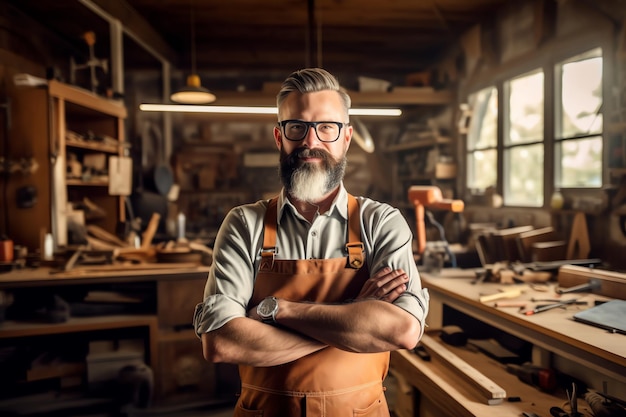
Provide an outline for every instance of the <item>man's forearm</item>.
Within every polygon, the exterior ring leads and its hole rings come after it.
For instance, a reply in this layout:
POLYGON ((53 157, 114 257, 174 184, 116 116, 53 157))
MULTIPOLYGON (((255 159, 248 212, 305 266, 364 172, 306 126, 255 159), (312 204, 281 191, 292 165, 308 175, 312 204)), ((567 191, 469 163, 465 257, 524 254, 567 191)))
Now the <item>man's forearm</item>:
POLYGON ((374 352, 387 351, 413 347, 417 344, 420 333, 420 323, 413 315, 390 303, 378 300, 366 300, 345 304, 338 305, 292 302, 280 299, 277 321, 282 326, 287 327, 326 344, 344 350, 355 352, 374 352))
POLYGON ((266 324, 249 318, 235 318, 230 321, 220 328, 209 333, 202 335, 203 352, 205 359, 211 362, 221 362, 254 366, 274 366, 290 362, 326 347, 323 343, 293 331, 266 324))

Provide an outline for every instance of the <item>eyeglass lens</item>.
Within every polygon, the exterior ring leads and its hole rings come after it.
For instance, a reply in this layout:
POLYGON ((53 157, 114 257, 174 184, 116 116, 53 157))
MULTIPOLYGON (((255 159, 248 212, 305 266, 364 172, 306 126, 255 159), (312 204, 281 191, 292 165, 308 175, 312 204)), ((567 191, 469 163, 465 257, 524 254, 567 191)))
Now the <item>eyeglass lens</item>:
POLYGON ((284 132, 287 139, 294 141, 298 141, 304 139, 308 133, 310 127, 313 127, 319 140, 323 142, 331 142, 336 141, 339 137, 340 131, 343 124, 338 122, 314 122, 292 121, 286 121, 284 124, 284 132))

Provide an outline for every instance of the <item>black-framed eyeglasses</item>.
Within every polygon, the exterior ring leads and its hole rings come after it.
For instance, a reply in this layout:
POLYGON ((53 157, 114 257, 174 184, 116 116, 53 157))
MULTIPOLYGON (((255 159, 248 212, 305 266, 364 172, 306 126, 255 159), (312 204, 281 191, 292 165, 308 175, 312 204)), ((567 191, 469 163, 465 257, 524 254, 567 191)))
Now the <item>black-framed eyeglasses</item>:
POLYGON ((349 123, 336 122, 332 121, 324 121, 310 122, 298 120, 284 120, 277 123, 282 128, 285 138, 291 141, 301 141, 306 137, 311 127, 315 130, 317 138, 322 142, 334 142, 339 139, 342 127, 349 125, 349 123))

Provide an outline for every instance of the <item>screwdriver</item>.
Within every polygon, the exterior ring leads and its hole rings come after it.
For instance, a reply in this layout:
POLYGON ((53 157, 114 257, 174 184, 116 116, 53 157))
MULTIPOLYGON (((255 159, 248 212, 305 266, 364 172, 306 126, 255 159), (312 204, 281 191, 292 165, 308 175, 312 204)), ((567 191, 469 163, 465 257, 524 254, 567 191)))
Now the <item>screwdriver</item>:
POLYGON ((571 299, 567 300, 564 300, 560 302, 539 307, 533 308, 535 309, 525 311, 524 314, 527 315, 531 315, 549 310, 556 308, 558 308, 566 305, 575 303, 578 299, 571 299))

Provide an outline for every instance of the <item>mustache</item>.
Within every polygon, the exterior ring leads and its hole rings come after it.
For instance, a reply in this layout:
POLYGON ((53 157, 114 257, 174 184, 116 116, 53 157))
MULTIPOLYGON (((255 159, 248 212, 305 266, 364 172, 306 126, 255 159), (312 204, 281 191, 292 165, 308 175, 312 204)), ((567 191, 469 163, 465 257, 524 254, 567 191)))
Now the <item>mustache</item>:
POLYGON ((328 163, 333 160, 332 156, 327 152, 321 149, 297 148, 290 154, 286 158, 289 163, 297 163, 299 159, 306 158, 319 158, 323 160, 328 163))

